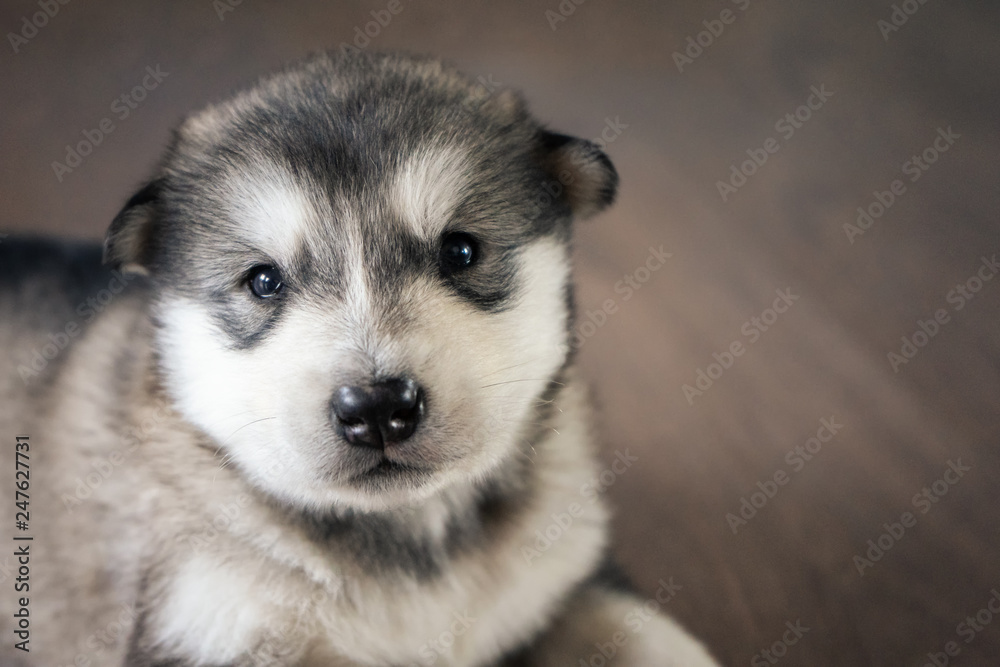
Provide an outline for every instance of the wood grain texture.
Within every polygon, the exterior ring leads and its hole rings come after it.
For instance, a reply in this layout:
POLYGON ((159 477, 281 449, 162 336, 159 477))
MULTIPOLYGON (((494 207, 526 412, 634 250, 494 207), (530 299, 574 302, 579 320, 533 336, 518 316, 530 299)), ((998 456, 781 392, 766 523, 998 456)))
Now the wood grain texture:
MULTIPOLYGON (((948 302, 949 291, 975 277, 984 258, 1000 254, 997 111, 1000 107, 1000 11, 994 2, 925 3, 884 40, 877 22, 891 19, 892 3, 652 2, 587 1, 552 29, 545 14, 559 2, 461 3, 403 0, 404 9, 374 36, 370 48, 400 48, 446 56, 477 76, 522 88, 538 115, 559 130, 608 141, 607 149, 623 178, 619 204, 609 213, 579 226, 576 251, 582 317, 613 300, 614 312, 583 330, 582 363, 595 388, 607 464, 626 448, 640 461, 611 480, 620 556, 644 591, 671 577, 684 587, 667 608, 708 643, 724 664, 749 664, 797 621, 810 629, 779 661, 789 665, 922 665, 953 640, 961 651, 955 665, 993 665, 1000 659, 1000 617, 969 637, 958 625, 984 608, 1000 584, 1000 334, 1000 278, 985 281, 972 299, 948 302), (907 511, 917 522, 861 577, 854 560, 907 511), (950 318, 897 373, 886 358, 941 308, 950 318), (781 470, 787 482, 734 535, 725 517, 781 470), (906 189, 853 243, 843 228, 898 178, 906 189), (716 186, 770 138, 779 148, 724 202, 716 186), (738 340, 745 350, 701 395, 688 402, 682 389, 738 340), (726 8, 734 20, 680 72, 673 57, 726 8), (958 460, 970 469, 924 514, 913 498, 958 460), (823 418, 844 426, 799 470, 785 456, 817 433, 823 418), (939 128, 960 135, 915 182, 902 165, 934 144, 939 128), (834 93, 789 135, 775 124, 808 100, 812 85, 834 93), (660 245, 673 255, 628 297, 618 281, 637 271, 660 245), (798 299, 753 341, 744 331, 788 288, 798 299)), ((2 59, 0 229, 96 238, 152 167, 178 118, 287 60, 351 40, 387 3, 244 2, 220 17, 210 0, 180 4, 115 1, 68 4, 15 53, 10 45, 2 59), (115 127, 80 165, 58 181, 51 165, 107 116, 115 127), (122 119, 112 110, 113 101, 142 81, 146 67, 160 65, 169 75, 122 119)), ((7 2, 0 10, 0 26, 15 33, 38 8, 33 2, 7 2)))

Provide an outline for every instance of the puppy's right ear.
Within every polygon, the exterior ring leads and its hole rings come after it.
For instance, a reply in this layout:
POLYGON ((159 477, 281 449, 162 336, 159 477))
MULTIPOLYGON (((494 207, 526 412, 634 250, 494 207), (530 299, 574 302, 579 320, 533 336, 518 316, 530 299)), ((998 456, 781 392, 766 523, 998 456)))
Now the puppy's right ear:
POLYGON ((103 262, 120 270, 128 272, 148 273, 147 261, 150 237, 162 190, 162 182, 154 179, 131 197, 112 222, 104 240, 103 262))

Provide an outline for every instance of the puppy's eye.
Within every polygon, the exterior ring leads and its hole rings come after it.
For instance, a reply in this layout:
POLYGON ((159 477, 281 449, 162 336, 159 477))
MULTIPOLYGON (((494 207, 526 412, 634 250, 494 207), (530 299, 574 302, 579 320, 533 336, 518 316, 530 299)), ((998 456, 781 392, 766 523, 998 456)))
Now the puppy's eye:
POLYGON ((248 280, 251 290, 257 297, 264 298, 268 298, 277 294, 281 289, 283 285, 280 272, 274 266, 262 265, 251 269, 248 273, 248 280))
POLYGON ((446 272, 455 272, 472 266, 479 259, 479 248, 475 238, 468 234, 459 232, 446 234, 442 242, 440 257, 442 266, 446 272))

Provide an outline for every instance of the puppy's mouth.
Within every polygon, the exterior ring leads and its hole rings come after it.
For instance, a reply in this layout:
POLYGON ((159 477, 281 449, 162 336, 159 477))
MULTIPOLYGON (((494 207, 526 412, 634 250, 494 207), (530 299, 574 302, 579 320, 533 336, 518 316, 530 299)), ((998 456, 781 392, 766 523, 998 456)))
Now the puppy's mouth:
POLYGON ((428 468, 397 460, 383 454, 377 460, 361 471, 351 476, 350 481, 354 485, 367 486, 374 483, 379 485, 397 483, 415 484, 430 476, 432 472, 428 468))
POLYGON ((416 474, 424 472, 422 469, 412 465, 392 460, 388 458, 383 459, 358 475, 358 477, 363 478, 391 477, 395 476, 416 474))

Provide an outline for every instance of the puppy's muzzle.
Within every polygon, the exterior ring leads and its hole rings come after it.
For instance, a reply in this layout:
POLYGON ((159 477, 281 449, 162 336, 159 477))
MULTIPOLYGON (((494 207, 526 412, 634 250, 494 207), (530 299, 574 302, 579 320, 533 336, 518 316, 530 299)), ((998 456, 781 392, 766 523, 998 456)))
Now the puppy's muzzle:
POLYGON ((408 440, 416 430, 425 412, 424 392, 418 384, 409 378, 393 378, 362 386, 343 386, 336 390, 331 403, 334 426, 346 441, 352 445, 379 449, 408 440))

